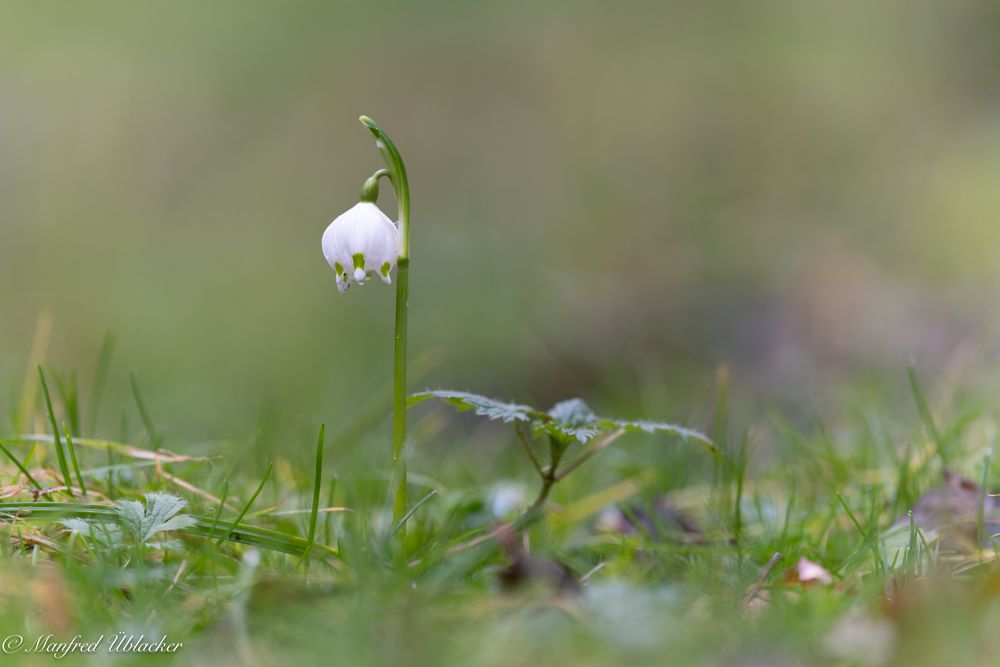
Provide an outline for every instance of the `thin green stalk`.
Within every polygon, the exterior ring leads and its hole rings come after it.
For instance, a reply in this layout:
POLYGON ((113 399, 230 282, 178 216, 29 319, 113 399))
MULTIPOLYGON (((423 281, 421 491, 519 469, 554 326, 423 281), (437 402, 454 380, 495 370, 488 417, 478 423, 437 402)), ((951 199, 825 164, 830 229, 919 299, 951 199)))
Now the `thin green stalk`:
POLYGON ((222 513, 224 510, 226 501, 228 497, 228 479, 226 479, 223 484, 222 491, 220 495, 220 500, 212 519, 212 530, 215 530, 222 513))
POLYGON ((106 448, 107 460, 106 482, 107 490, 106 494, 109 499, 113 499, 116 495, 113 480, 114 461, 112 447, 106 448))
POLYGON ((42 486, 35 480, 24 465, 0 442, 0 451, 10 459, 19 470, 36 489, 41 490, 42 486))
POLYGON ((247 513, 264 487, 272 471, 273 464, 269 464, 264 476, 259 485, 249 500, 245 505, 236 519, 230 525, 223 534, 219 535, 215 546, 217 546, 239 527, 240 523, 247 513))
POLYGON ((544 505, 553 487, 562 477, 559 473, 559 464, 568 446, 550 435, 550 464, 540 471, 542 483, 539 493, 532 505, 519 517, 514 522, 514 526, 519 530, 524 528, 541 516, 544 505))
POLYGON ((71 487, 71 480, 65 454, 63 451, 58 425, 45 376, 42 368, 40 365, 38 369, 49 418, 54 438, 54 443, 58 462, 65 486, 66 486, 70 495, 73 495, 71 487))
POLYGON ((929 434, 937 447, 937 452, 943 466, 947 466, 950 460, 949 444, 942 436, 938 429, 928 402, 921 388, 916 372, 915 366, 911 365, 907 370, 910 385, 919 414, 929 434))
POLYGON ((316 448, 315 463, 315 470, 312 499, 312 504, 307 541, 310 546, 314 543, 319 509, 322 478, 323 456, 323 452, 325 441, 325 423, 320 429, 316 448))
POLYGON ((157 432, 139 388, 138 382, 134 372, 130 372, 130 381, 133 394, 136 404, 145 428, 150 439, 151 449, 156 450, 160 448, 161 442, 161 437, 157 432))
POLYGON ((393 516, 395 521, 401 521, 406 512, 407 500, 407 476, 406 463, 403 457, 406 438, 406 398, 407 394, 406 375, 408 303, 408 268, 409 260, 402 257, 398 260, 394 345, 393 414, 393 459, 396 470, 396 488, 393 506, 393 516))
POLYGON ((876 571, 880 574, 884 571, 885 565, 879 550, 878 543, 874 536, 864 529, 850 508, 842 494, 838 491, 835 495, 867 545, 871 548, 875 561, 876 571))
POLYGON ((409 185, 405 165, 395 144, 383 128, 368 116, 361 116, 360 120, 372 134, 388 168, 388 175, 395 191, 399 212, 400 253, 397 263, 397 279, 395 313, 393 393, 393 455, 396 483, 393 511, 393 520, 400 523, 407 511, 406 493, 407 485, 404 451, 406 440, 406 406, 407 325, 408 317, 410 208, 409 185))
POLYGON ((438 494, 438 489, 432 489, 411 508, 403 516, 395 525, 390 535, 390 538, 403 529, 406 523, 419 508, 425 503, 438 494))
POLYGON ((517 438, 523 447, 539 476, 544 478, 545 473, 537 456, 527 436, 518 422, 514 421, 514 428, 517 438))
POLYGON ((568 464, 555 476, 558 482, 589 460, 603 451, 626 433, 625 428, 620 428, 607 435, 595 444, 590 446, 584 453, 568 464))
POLYGON ((64 377, 56 372, 54 376, 56 384, 56 388, 63 405, 64 411, 74 432, 80 433, 79 400, 79 396, 77 380, 75 372, 71 372, 64 377))
POLYGON ((87 495, 87 490, 80 469, 76 455, 74 446, 69 428, 64 423, 63 427, 71 463, 79 484, 80 489, 85 498, 87 495))

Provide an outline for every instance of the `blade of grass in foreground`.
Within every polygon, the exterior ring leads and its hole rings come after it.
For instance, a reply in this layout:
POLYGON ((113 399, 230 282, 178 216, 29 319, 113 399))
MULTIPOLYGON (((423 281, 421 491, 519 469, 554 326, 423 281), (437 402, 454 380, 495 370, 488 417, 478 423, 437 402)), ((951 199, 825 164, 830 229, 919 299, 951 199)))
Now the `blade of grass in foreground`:
POLYGON ((41 490, 42 486, 35 480, 24 465, 0 442, 0 449, 14 464, 26 478, 36 489, 41 490))
POLYGON ((138 382, 134 372, 130 372, 130 382, 134 398, 139 412, 145 428, 150 439, 151 449, 159 449, 161 444, 161 437, 156 430, 139 388, 138 382))
POLYGON ((56 419, 50 394, 44 373, 40 365, 38 369, 49 418, 54 437, 54 441, 60 472, 63 477, 63 482, 66 486, 70 495, 73 495, 71 488, 71 480, 65 454, 63 451, 57 420, 56 419))
POLYGON ((64 424, 63 426, 70 458, 72 466, 76 475, 82 493, 86 498, 87 494, 86 487, 80 469, 76 455, 75 450, 69 428, 64 424))
POLYGON ((304 560, 306 564, 306 576, 308 579, 308 570, 309 566, 308 557, 315 540, 316 527, 318 516, 319 504, 322 476, 323 450, 325 439, 325 424, 322 424, 320 429, 316 447, 315 464, 315 469, 312 500, 312 506, 310 512, 310 521, 308 531, 306 550, 302 557, 296 565, 296 569, 304 560))
POLYGON ((931 410, 917 378, 915 366, 909 365, 907 371, 912 392, 917 406, 918 412, 937 448, 937 452, 943 465, 947 465, 950 459, 947 442, 942 436, 935 423, 931 410))
POLYGON ((878 543, 871 533, 865 530, 852 511, 843 495, 838 491, 836 496, 842 506, 853 524, 861 535, 864 541, 872 550, 875 561, 876 572, 880 575, 885 573, 885 564, 880 553, 878 543))
POLYGON ((57 391, 64 407, 64 411, 74 432, 80 433, 79 400, 79 394, 77 380, 75 372, 72 372, 64 376, 58 373, 53 374, 55 379, 57 391))
POLYGON ((403 529, 406 523, 419 508, 438 493, 437 489, 433 489, 418 501, 414 505, 395 525, 389 536, 390 538, 403 529))
POLYGON ((313 487, 312 506, 307 541, 310 545, 314 542, 316 531, 322 479, 323 455, 323 450, 325 442, 325 425, 321 425, 316 448, 314 482, 313 487))
POLYGON ((228 531, 218 537, 217 546, 231 533, 236 529, 251 507, 262 490, 268 479, 272 470, 273 464, 269 464, 264 476, 257 488, 236 519, 230 526, 228 531))

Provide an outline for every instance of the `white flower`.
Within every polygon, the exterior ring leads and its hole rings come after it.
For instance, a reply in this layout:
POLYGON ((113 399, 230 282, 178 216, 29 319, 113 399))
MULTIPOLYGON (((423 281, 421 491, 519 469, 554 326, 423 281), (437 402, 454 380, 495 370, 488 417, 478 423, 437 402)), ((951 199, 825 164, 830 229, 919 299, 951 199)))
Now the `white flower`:
POLYGON ((363 201, 339 216, 327 227, 322 238, 323 253, 330 266, 335 269, 338 289, 341 293, 345 292, 353 281, 362 284, 373 273, 378 274, 386 284, 391 282, 389 273, 396 264, 400 250, 400 236, 396 225, 373 203, 363 201))

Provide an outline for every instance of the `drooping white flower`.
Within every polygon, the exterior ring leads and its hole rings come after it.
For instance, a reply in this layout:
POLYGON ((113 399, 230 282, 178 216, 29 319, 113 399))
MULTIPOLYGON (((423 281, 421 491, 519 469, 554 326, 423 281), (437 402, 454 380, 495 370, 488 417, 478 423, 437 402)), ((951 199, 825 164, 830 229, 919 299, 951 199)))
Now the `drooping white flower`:
POLYGON ((338 290, 343 294, 353 282, 361 284, 374 273, 380 276, 385 283, 391 283, 390 271, 396 264, 400 250, 400 238, 398 228, 374 203, 362 201, 335 219, 326 229, 322 238, 323 253, 327 261, 336 272, 338 290))

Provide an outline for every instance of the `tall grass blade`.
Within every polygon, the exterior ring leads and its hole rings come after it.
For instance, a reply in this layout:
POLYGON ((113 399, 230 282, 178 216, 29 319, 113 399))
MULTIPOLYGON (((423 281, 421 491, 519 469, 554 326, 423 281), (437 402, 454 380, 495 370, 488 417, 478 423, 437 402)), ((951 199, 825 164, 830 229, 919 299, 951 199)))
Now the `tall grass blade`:
POLYGON ((307 541, 310 545, 314 542, 318 517, 322 479, 323 457, 323 452, 325 441, 325 424, 321 426, 317 442, 315 458, 315 467, 312 500, 312 506, 307 541))
POLYGON ((70 459, 72 466, 78 481, 81 492, 86 498, 87 494, 87 490, 80 469, 70 431, 64 423, 63 427, 70 459))
POLYGON ((915 366, 910 365, 907 370, 910 385, 919 414, 928 432, 935 444, 942 464, 947 465, 950 459, 947 442, 942 436, 936 425, 926 397, 922 390, 917 377, 915 366))
POLYGON ((0 444, 0 451, 9 458, 19 470, 36 489, 41 490, 42 486, 37 482, 22 463, 2 444, 0 444))
POLYGON ((257 488, 249 500, 245 505, 236 519, 229 527, 225 533, 219 536, 216 545, 220 545, 223 540, 238 527, 240 523, 247 513, 264 487, 272 471, 273 464, 269 464, 264 476, 257 488))
POLYGON ((140 390, 136 376, 134 372, 130 372, 130 382, 133 396, 145 428, 149 436, 152 447, 151 448, 155 450, 160 448, 161 438, 157 432, 140 390))
POLYGON ((390 534, 390 538, 403 529, 406 523, 420 507, 432 498, 438 493, 438 489, 433 489, 419 500, 395 525, 390 534))
POLYGON ((61 475, 70 495, 72 495, 71 484, 71 480, 65 454, 63 450, 59 429, 44 372, 40 365, 38 371, 54 439, 54 443, 61 475))
POLYGON ((75 372, 71 372, 65 378, 58 373, 54 374, 57 390, 62 403, 71 428, 73 432, 80 433, 79 398, 77 379, 75 372))

